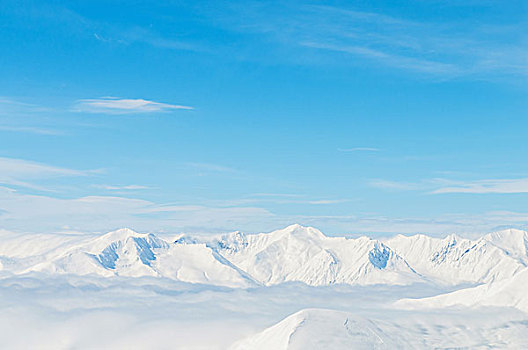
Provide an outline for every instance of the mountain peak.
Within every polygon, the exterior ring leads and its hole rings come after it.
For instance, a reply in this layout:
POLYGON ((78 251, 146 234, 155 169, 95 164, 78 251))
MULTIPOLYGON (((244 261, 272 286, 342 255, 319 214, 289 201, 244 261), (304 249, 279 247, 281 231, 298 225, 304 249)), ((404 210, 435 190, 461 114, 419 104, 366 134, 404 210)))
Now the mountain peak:
POLYGON ((122 228, 114 231, 109 232, 100 236, 99 238, 103 239, 107 239, 122 240, 127 238, 128 237, 145 237, 149 235, 144 233, 139 233, 131 229, 127 228, 122 228))
POLYGON ((283 236, 287 235, 301 238, 302 237, 307 237, 311 238, 322 239, 327 238, 322 232, 315 228, 307 226, 303 226, 299 224, 292 224, 282 229, 274 231, 268 234, 275 236, 283 236))
POLYGON ((308 227, 301 225, 297 223, 293 223, 295 224, 292 224, 284 228, 286 230, 294 230, 308 228, 308 227))
POLYGON ((511 228, 494 232, 488 234, 483 237, 484 239, 489 240, 493 240, 514 239, 521 239, 527 237, 528 237, 528 232, 523 230, 511 228))

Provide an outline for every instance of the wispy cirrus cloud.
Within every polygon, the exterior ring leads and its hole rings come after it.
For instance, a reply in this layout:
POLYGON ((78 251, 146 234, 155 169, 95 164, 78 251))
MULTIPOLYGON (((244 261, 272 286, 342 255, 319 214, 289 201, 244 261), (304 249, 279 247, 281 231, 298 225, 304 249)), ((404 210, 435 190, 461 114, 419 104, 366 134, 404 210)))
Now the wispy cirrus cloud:
POLYGON ((190 168, 192 168, 203 171, 218 172, 236 172, 236 169, 227 166, 209 163, 188 162, 190 163, 185 163, 184 166, 186 166, 190 168))
POLYGON ((151 189, 154 187, 139 185, 125 185, 121 186, 111 185, 93 185, 93 187, 99 188, 101 189, 114 191, 129 190, 142 190, 151 189))
POLYGON ((248 196, 250 197, 254 197, 271 198, 294 198, 303 197, 303 195, 287 193, 254 193, 248 196))
POLYGON ((73 110, 78 112, 99 113, 118 114, 141 113, 164 112, 178 110, 190 110, 194 108, 189 106, 171 104, 158 102, 142 99, 127 99, 112 97, 101 97, 103 98, 89 99, 82 99, 75 102, 73 110))
POLYGON ((213 13, 220 25, 232 30, 266 37, 266 43, 274 43, 288 49, 292 53, 289 59, 298 60, 302 56, 302 63, 333 63, 359 65, 369 64, 407 71, 443 80, 463 76, 528 75, 528 71, 525 27, 527 21, 520 16, 513 18, 510 23, 497 23, 484 17, 480 22, 471 16, 440 17, 433 14, 448 5, 431 4, 429 16, 423 18, 380 11, 367 5, 344 3, 338 6, 324 5, 258 2, 229 7, 230 16, 213 13), (302 55, 293 50, 303 50, 302 55))
POLYGON ((319 200, 314 200, 306 202, 309 204, 316 205, 326 205, 343 203, 349 201, 346 199, 323 199, 319 200))
POLYGON ((317 206, 326 205, 332 205, 350 202, 351 199, 312 198, 307 198, 307 195, 289 194, 258 193, 249 195, 243 198, 223 200, 213 200, 208 202, 211 204, 223 207, 237 205, 245 205, 258 203, 263 205, 276 204, 301 205, 313 205, 317 206))
POLYGON ((49 107, 40 105, 38 104, 25 102, 18 98, 8 97, 4 96, 0 96, 0 115, 4 114, 11 115, 14 113, 32 113, 49 112, 55 110, 49 107))
POLYGON ((440 62, 429 59, 407 56, 388 51, 361 46, 341 44, 334 44, 311 42, 304 42, 300 45, 307 47, 317 49, 339 52, 363 57, 363 58, 381 63, 387 66, 424 73, 437 74, 445 74, 454 75, 459 74, 459 69, 455 64, 440 62))
POLYGON ((142 199, 113 196, 90 196, 71 198, 56 198, 45 195, 34 195, 24 194, 12 189, 0 186, 0 226, 10 230, 21 230, 29 232, 54 232, 66 230, 74 230, 84 232, 103 232, 122 227, 131 227, 137 230, 154 231, 179 231, 212 233, 231 231, 240 229, 247 232, 260 232, 279 228, 293 223, 314 226, 329 234, 336 233, 352 233, 372 235, 392 235, 398 233, 426 233, 444 236, 449 233, 456 233, 476 236, 495 230, 510 227, 528 228, 528 213, 505 211, 496 211, 470 215, 461 213, 440 215, 435 218, 417 217, 389 217, 374 213, 359 215, 278 215, 266 209, 253 206, 219 206, 184 204, 178 205, 156 203, 142 199), (29 214, 33 220, 27 220, 29 214))
POLYGON ((352 148, 338 148, 338 151, 343 152, 377 152, 381 150, 379 148, 369 147, 354 147, 352 148))
POLYGON ((442 237, 452 233, 472 238, 479 237, 486 233, 509 228, 528 229, 528 212, 500 211, 490 211, 473 214, 462 213, 440 214, 435 217, 392 217, 379 214, 355 215, 298 216, 290 220, 307 225, 312 225, 324 229, 324 233, 352 233, 356 236, 366 234, 372 236, 392 236, 396 234, 411 234, 424 233, 442 237))
POLYGON ((401 191, 423 191, 429 194, 444 194, 455 193, 478 194, 505 194, 528 193, 528 178, 510 179, 489 179, 469 181, 464 181, 438 178, 434 178, 413 182, 396 181, 377 179, 369 181, 369 186, 386 190, 401 191))
POLYGON ((0 97, 0 116, 2 119, 0 122, 0 131, 13 132, 28 133, 42 135, 60 135, 64 132, 55 129, 36 125, 26 125, 28 119, 27 116, 33 116, 52 111, 51 108, 31 103, 23 102, 16 98, 4 97, 0 97))
POLYGON ((41 108, 41 107, 36 105, 24 102, 19 101, 15 99, 8 97, 3 96, 1 97, 0 98, 0 105, 5 106, 19 107, 30 108, 41 108))
POLYGON ((425 183, 421 183, 417 182, 416 183, 410 182, 403 182, 387 180, 379 179, 375 179, 368 182, 369 186, 381 189, 395 191, 403 191, 427 189, 429 185, 425 183))
POLYGON ((503 194, 524 193, 528 193, 528 178, 521 178, 519 179, 489 179, 463 183, 460 183, 454 186, 442 187, 432 191, 433 194, 456 193, 491 194, 489 193, 503 194))
POLYGON ((87 176, 94 173, 94 171, 83 171, 57 167, 30 161, 19 159, 0 157, 0 184, 16 186, 42 191, 50 191, 50 190, 42 186, 32 183, 35 180, 50 178, 63 177, 87 176))
POLYGON ((18 126, 0 125, 0 131, 15 132, 29 133, 41 135, 62 135, 63 133, 57 130, 45 128, 26 126, 18 126))
POLYGON ((21 230, 31 232, 57 232, 65 229, 86 232, 106 232, 115 228, 130 227, 140 230, 153 231, 167 230, 176 231, 181 230, 199 232, 223 232, 232 230, 239 227, 257 227, 273 218, 273 214, 265 209, 253 207, 214 207, 199 205, 164 205, 142 199, 117 196, 87 196, 71 198, 58 198, 46 195, 24 194, 12 189, 0 186, 0 226, 14 230, 21 230), (30 215, 33 220, 26 220, 30 215))

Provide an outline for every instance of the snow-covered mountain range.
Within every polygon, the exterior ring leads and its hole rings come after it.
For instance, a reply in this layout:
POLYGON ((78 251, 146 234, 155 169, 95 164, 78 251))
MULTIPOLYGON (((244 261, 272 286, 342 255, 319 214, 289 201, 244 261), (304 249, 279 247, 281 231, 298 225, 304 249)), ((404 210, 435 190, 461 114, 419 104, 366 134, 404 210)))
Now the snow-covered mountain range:
POLYGON ((166 240, 151 234, 137 233, 128 229, 121 229, 98 237, 84 236, 76 238, 71 236, 55 237, 41 236, 5 239, 0 242, 0 261, 5 272, 21 274, 37 271, 49 273, 112 276, 154 276, 194 283, 200 283, 231 287, 250 287, 258 285, 273 285, 285 282, 300 282, 315 286, 337 284, 371 285, 375 284, 406 285, 419 282, 445 285, 478 284, 510 279, 528 266, 528 232, 517 230, 507 230, 493 233, 476 240, 465 239, 452 235, 442 239, 422 235, 406 236, 400 235, 382 241, 364 237, 354 238, 328 237, 315 228, 293 225, 270 233, 246 234, 235 232, 214 238, 198 238, 190 236, 181 236, 173 240, 166 240))

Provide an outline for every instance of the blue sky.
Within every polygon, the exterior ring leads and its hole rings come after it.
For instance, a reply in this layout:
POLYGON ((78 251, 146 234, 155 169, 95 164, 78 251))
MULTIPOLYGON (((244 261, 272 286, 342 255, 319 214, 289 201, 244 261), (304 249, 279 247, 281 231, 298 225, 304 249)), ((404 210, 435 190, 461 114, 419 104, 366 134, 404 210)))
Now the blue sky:
POLYGON ((528 4, 524 1, 331 1, 327 2, 189 1, 4 1, 0 4, 0 225, 3 229, 35 232, 64 231, 101 232, 125 226, 144 231, 177 232, 267 231, 295 222, 320 228, 327 233, 480 233, 508 226, 528 227, 528 4))

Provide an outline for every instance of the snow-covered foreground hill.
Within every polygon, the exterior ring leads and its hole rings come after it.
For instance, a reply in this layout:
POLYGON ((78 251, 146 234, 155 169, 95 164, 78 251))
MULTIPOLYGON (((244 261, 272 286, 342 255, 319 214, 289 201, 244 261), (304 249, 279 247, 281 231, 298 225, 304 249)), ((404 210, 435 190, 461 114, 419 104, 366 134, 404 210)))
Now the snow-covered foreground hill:
POLYGON ((293 225, 284 229, 268 233, 248 235, 238 232, 215 237, 178 236, 174 239, 122 229, 101 236, 85 235, 23 235, 0 231, 0 347, 57 349, 86 348, 255 349, 343 349, 514 348, 528 348, 528 267, 528 232, 509 230, 493 233, 473 241, 451 235, 443 239, 422 235, 393 237, 382 241, 363 237, 358 238, 328 237, 314 228, 293 225))
POLYGON ((523 321, 492 321, 492 314, 481 313, 482 320, 457 315, 420 314, 421 319, 417 320, 415 315, 405 315, 410 318, 404 318, 402 314, 366 317, 357 313, 323 309, 303 309, 261 332, 236 342, 231 346, 230 350, 269 349, 283 350, 352 349, 428 349, 461 348, 467 349, 506 348, 524 349, 528 344, 528 337, 525 333, 528 327, 523 321), (458 323, 453 317, 461 317, 458 323))

